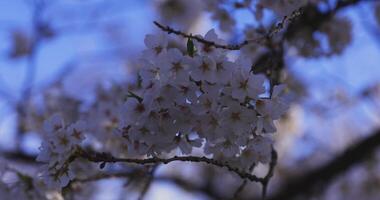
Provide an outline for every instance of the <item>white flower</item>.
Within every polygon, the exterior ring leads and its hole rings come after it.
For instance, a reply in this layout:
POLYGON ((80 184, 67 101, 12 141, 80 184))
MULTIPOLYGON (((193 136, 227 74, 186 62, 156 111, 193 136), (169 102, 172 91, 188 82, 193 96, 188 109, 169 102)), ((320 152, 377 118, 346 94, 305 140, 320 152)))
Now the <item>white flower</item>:
POLYGON ((160 67, 162 63, 159 63, 163 61, 159 60, 154 60, 158 63, 153 63, 151 60, 149 61, 145 59, 139 59, 139 64, 141 67, 139 74, 140 75, 142 80, 142 84, 144 88, 149 88, 153 84, 157 84, 165 83, 168 79, 168 73, 165 69, 165 68, 160 67))
POLYGON ((180 105, 180 106, 169 109, 169 112, 172 117, 174 121, 175 130, 174 130, 177 134, 177 132, 181 132, 183 134, 187 134, 191 133, 195 122, 195 118, 196 118, 193 114, 190 105, 180 105))
POLYGON ((50 150, 49 143, 47 142, 42 142, 40 147, 39 148, 40 151, 36 159, 36 161, 41 162, 47 163, 51 160, 51 156, 52 152, 50 150))
POLYGON ((280 116, 284 114, 288 109, 289 107, 288 102, 284 94, 285 86, 283 85, 277 85, 273 87, 273 90, 271 98, 272 99, 268 99, 258 100, 256 103, 256 108, 259 113, 263 116, 267 116, 270 117, 275 120, 280 118, 280 116))
POLYGON ((236 66, 233 62, 228 61, 224 56, 219 56, 215 58, 216 65, 216 69, 217 83, 222 84, 228 84, 231 79, 233 70, 237 67, 236 66))
POLYGON ((175 105, 173 99, 175 99, 178 92, 177 88, 169 84, 161 85, 155 84, 151 89, 147 90, 143 97, 144 101, 145 102, 151 100, 150 109, 158 109, 156 110, 162 109, 169 108, 175 105))
POLYGON ((223 137, 229 133, 228 130, 223 127, 223 125, 222 114, 218 112, 213 111, 201 116, 199 120, 199 124, 195 129, 200 136, 207 139, 207 141, 216 142, 220 141, 223 137))
POLYGON ((83 133, 85 129, 85 122, 81 121, 79 121, 75 123, 70 125, 67 129, 67 131, 70 135, 70 141, 74 144, 78 144, 82 142, 85 138, 84 134, 83 133))
POLYGON ((71 135, 65 130, 60 130, 53 133, 55 134, 51 141, 53 143, 55 152, 60 153, 64 153, 72 150, 71 149, 71 148, 73 145, 71 138, 71 135))
POLYGON ((221 95, 222 89, 223 87, 221 85, 217 84, 202 83, 201 88, 201 89, 203 93, 213 97, 217 100, 219 101, 219 99, 221 95))
POLYGON ((170 74, 168 74, 169 78, 179 80, 177 81, 187 82, 189 78, 189 74, 188 69, 189 68, 187 59, 191 59, 184 56, 181 51, 180 51, 176 48, 171 48, 173 49, 169 49, 164 60, 162 65, 167 69, 164 70, 170 74))
POLYGON ((271 158, 272 147, 273 141, 267 137, 257 136, 250 142, 247 148, 247 150, 249 150, 253 151, 251 160, 256 163, 259 162, 266 164, 264 163, 269 163, 271 158))
POLYGON ((248 97, 252 99, 258 99, 260 94, 263 94, 265 91, 264 85, 265 77, 264 75, 255 75, 250 72, 249 69, 245 68, 236 69, 231 82, 231 93, 232 97, 237 99, 243 102, 245 101, 246 97, 248 97))
POLYGON ((223 126, 231 128, 234 131, 239 133, 243 133, 249 131, 251 127, 251 124, 256 122, 256 112, 253 110, 240 105, 239 103, 233 101, 232 100, 222 112, 223 126))
POLYGON ((195 114, 203 114, 211 111, 216 109, 218 105, 216 100, 216 96, 211 95, 207 94, 203 94, 197 99, 199 99, 197 103, 195 105, 194 103, 193 109, 195 114))
POLYGON ((260 116, 257 118, 256 133, 272 133, 276 132, 276 128, 275 126, 272 118, 268 116, 260 116))
POLYGON ((202 144, 202 140, 198 138, 193 140, 189 139, 187 135, 184 135, 186 136, 179 134, 181 135, 176 136, 175 141, 178 145, 179 148, 183 154, 190 154, 192 152, 192 148, 195 147, 200 147, 202 144))
POLYGON ((142 101, 144 102, 139 102, 136 98, 130 97, 124 104, 121 109, 122 109, 122 114, 121 118, 124 123, 122 124, 132 124, 139 123, 140 120, 145 117, 149 114, 151 102, 146 98, 142 101))
POLYGON ((48 188, 53 188, 53 189, 57 188, 61 188, 67 186, 70 181, 71 180, 75 178, 75 176, 70 166, 67 169, 61 170, 49 168, 50 169, 43 169, 42 175, 41 175, 45 184, 48 188))
POLYGON ((199 89, 194 82, 188 81, 186 82, 179 82, 175 83, 175 87, 177 88, 177 94, 176 92, 175 102, 178 104, 182 105, 190 103, 194 103, 197 101, 197 97, 196 93, 197 93, 199 89))
POLYGON ((131 126, 131 127, 129 131, 129 135, 128 133, 129 139, 131 139, 133 141, 152 141, 152 132, 148 126, 149 124, 143 123, 139 123, 139 124, 131 126))
POLYGON ((167 33, 161 32, 161 33, 154 35, 149 34, 145 36, 144 42, 146 46, 148 49, 144 51, 143 52, 144 57, 148 59, 152 59, 167 51, 166 50, 167 46, 168 46, 168 42, 167 33))
POLYGON ((193 65, 191 73, 191 77, 196 81, 206 81, 211 83, 215 83, 216 81, 216 72, 215 74, 216 68, 216 64, 214 60, 211 57, 207 56, 195 56, 193 60, 193 65))
POLYGON ((215 144, 206 143, 205 152, 205 153, 210 154, 210 153, 214 154, 218 154, 221 153, 226 157, 230 158, 236 156, 240 151, 240 147, 231 140, 226 138, 224 138, 224 140, 219 142, 215 144))
MULTIPOLYGON (((216 48, 214 46, 199 42, 195 42, 197 48, 195 49, 199 50, 199 51, 201 55, 205 55, 213 57, 216 57, 224 55, 225 51, 224 49, 216 48)), ((205 40, 213 42, 217 44, 221 44, 221 45, 225 44, 225 41, 219 38, 215 32, 215 31, 216 30, 212 29, 205 34, 204 38, 205 40)), ((203 36, 198 36, 201 37, 203 36)))

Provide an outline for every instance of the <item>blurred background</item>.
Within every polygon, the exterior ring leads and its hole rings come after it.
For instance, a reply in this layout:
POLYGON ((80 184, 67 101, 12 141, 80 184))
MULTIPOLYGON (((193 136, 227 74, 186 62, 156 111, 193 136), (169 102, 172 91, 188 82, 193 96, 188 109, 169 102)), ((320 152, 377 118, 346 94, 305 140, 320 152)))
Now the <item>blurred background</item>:
MULTIPOLYGON (((125 85, 135 80, 136 67, 134 63, 144 48, 144 38, 147 33, 161 32, 152 22, 155 20, 185 32, 203 35, 212 28, 231 45, 251 36, 253 30, 269 29, 290 12, 280 13, 275 9, 264 12, 262 21, 258 22, 257 11, 242 3, 251 1, 223 1, 223 7, 216 11, 209 8, 212 1, 160 0, 11 0, 0 0, 0 80, 0 157, 27 173, 34 173, 38 166, 33 158, 38 154, 41 138, 39 130, 44 119, 56 112, 62 112, 66 115, 76 115, 95 101, 100 87, 105 90, 115 85, 125 85), (222 11, 229 13, 226 18, 222 11)), ((276 124, 278 128, 275 147, 279 155, 274 176, 269 185, 269 194, 273 194, 289 182, 330 161, 349 147, 373 134, 380 124, 380 5, 375 1, 352 1, 340 7, 337 0, 309 1, 299 20, 291 22, 278 33, 282 38, 281 42, 273 38, 280 46, 259 48, 255 46, 242 50, 251 55, 258 73, 265 73, 269 65, 276 67, 276 81, 287 83, 292 96, 292 103, 289 112, 276 124)), ((242 181, 226 170, 200 164, 175 163, 158 167, 156 174, 171 178, 153 181, 144 199, 218 199, 232 196, 242 181)), ((363 155, 365 161, 352 166, 320 187, 321 189, 301 199, 377 199, 380 195, 380 151, 372 155, 363 155)), ((137 199, 141 185, 129 186, 120 178, 91 182, 92 191, 81 189, 73 199, 137 199)), ((249 182, 235 199, 260 196, 260 184, 249 182)), ((264 166, 258 166, 254 172, 261 175, 266 170, 264 166)), ((173 43, 181 41, 177 36, 173 36, 173 43)), ((250 5, 256 5, 254 0, 250 5)))

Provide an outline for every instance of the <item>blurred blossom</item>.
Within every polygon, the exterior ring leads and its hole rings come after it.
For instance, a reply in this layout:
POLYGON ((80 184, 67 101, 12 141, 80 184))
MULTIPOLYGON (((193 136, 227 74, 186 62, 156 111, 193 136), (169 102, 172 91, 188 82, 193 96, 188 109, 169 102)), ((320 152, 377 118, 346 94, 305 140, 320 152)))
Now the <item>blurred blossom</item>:
POLYGON ((25 32, 18 30, 16 30, 12 32, 11 36, 12 44, 12 48, 9 53, 10 58, 17 58, 29 55, 31 53, 32 49, 33 42, 31 38, 25 32))

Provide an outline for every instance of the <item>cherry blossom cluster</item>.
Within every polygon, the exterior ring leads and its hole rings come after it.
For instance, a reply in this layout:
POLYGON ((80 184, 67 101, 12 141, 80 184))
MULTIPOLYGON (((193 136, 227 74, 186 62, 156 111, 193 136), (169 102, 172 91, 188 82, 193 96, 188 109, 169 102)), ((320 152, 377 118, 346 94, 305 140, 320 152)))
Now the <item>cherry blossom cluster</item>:
MULTIPOLYGON (((193 148, 203 146, 204 154, 209 154, 232 161, 242 155, 249 156, 249 159, 241 159, 246 166, 258 162, 267 163, 270 158, 271 146, 272 142, 267 133, 272 133, 276 131, 273 121, 279 118, 286 110, 288 106, 283 96, 284 86, 274 86, 271 98, 265 98, 266 91, 264 84, 266 80, 265 76, 251 73, 252 64, 248 58, 240 57, 233 61, 229 60, 225 50, 219 49, 200 43, 195 43, 196 52, 183 52, 176 48, 168 48, 168 41, 166 33, 159 35, 148 35, 145 40, 147 48, 139 62, 141 66, 140 73, 142 89, 129 96, 123 106, 121 116, 121 122, 118 129, 119 134, 126 143, 129 155, 141 155, 156 156, 179 148, 183 154, 190 154, 193 148)), ((205 39, 222 44, 225 43, 211 30, 205 35, 205 39)))
MULTIPOLYGON (((187 44, 187 51, 169 47, 167 33, 162 33, 155 35, 146 35, 145 42, 147 47, 138 62, 139 67, 137 87, 128 89, 120 87, 111 88, 110 93, 100 90, 98 100, 87 113, 82 116, 81 122, 70 124, 65 124, 61 116, 56 115, 46 122, 44 127, 46 134, 37 160, 46 163, 45 169, 42 175, 48 181, 48 185, 62 187, 75 177, 70 165, 85 136, 96 144, 91 147, 96 150, 110 153, 117 156, 132 157, 160 157, 177 150, 186 155, 191 154, 194 148, 202 149, 204 154, 213 158, 226 161, 243 169, 258 163, 266 163, 270 161, 273 141, 270 134, 276 131, 273 121, 278 119, 289 108, 284 96, 284 85, 273 86, 272 94, 265 88, 266 76, 252 73, 252 64, 250 60, 241 56, 233 60, 226 50, 189 40, 187 44)), ((213 29, 204 36, 206 40, 221 44, 226 43, 218 37, 213 29)))
POLYGON ((13 168, 11 164, 5 160, 0 159, 0 195, 1 199, 15 199, 19 200, 42 199, 46 199, 44 195, 46 191, 43 187, 43 183, 39 179, 35 179, 34 177, 30 175, 20 171, 19 169, 13 168))
POLYGON ((42 143, 40 147, 40 152, 36 160, 40 162, 46 163, 43 170, 41 175, 44 179, 46 181, 46 185, 53 188, 66 186, 70 180, 74 178, 74 174, 70 166, 70 160, 73 155, 77 149, 79 144, 83 141, 85 137, 83 133, 84 127, 84 123, 78 122, 68 125, 64 121, 62 117, 58 114, 52 116, 49 120, 45 121, 44 128, 45 134, 42 143))

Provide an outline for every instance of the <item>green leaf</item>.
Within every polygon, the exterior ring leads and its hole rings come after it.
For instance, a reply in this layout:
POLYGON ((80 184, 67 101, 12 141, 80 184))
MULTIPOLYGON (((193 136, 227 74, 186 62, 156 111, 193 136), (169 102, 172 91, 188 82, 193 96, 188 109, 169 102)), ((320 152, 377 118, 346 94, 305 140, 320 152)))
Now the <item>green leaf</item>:
POLYGON ((196 50, 193 42, 191 38, 188 38, 187 45, 187 53, 192 57, 193 57, 196 50))

